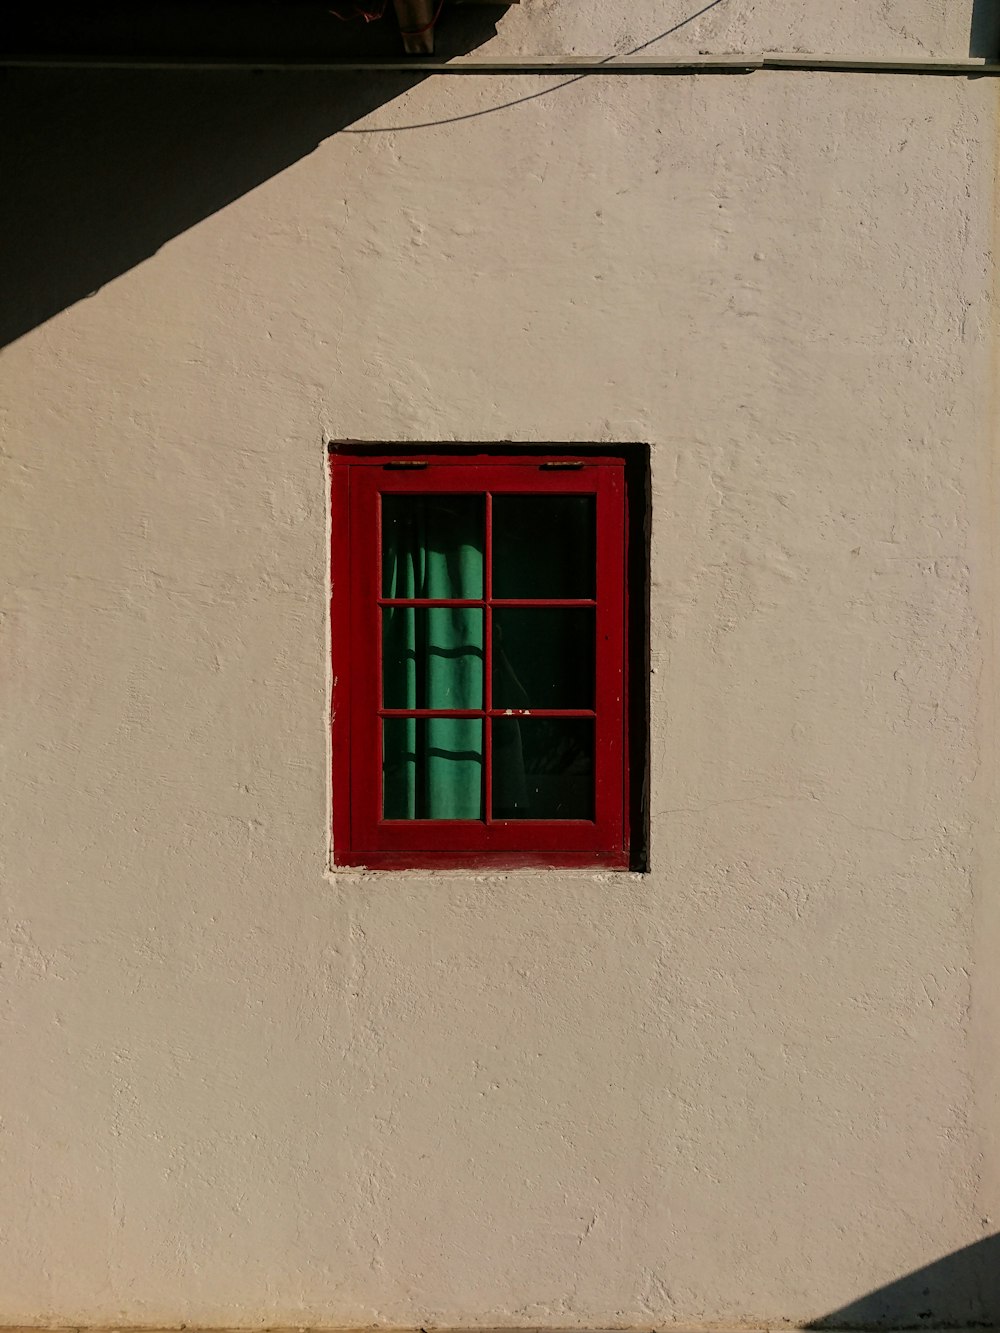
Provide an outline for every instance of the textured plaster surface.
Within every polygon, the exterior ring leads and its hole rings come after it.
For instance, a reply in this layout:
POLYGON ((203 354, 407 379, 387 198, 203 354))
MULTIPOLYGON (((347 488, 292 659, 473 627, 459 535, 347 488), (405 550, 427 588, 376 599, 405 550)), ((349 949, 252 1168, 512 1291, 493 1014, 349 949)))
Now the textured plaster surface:
POLYGON ((996 20, 986 12, 990 5, 969 0, 879 0, 875 3, 839 5, 822 0, 803 0, 791 6, 748 0, 735 4, 725 0, 694 0, 687 4, 640 4, 580 3, 576 0, 523 0, 506 18, 495 46, 496 52, 532 54, 542 51, 587 56, 624 53, 641 47, 649 55, 746 53, 764 51, 878 58, 899 57, 953 59, 986 54, 977 46, 996 20))
MULTIPOLYGON (((997 845, 994 829, 994 212, 997 88, 986 81, 768 73, 743 78, 587 79, 490 115, 474 114, 539 92, 533 79, 428 80, 196 225, 5 350, 3 358, 3 874, 0 1321, 30 1323, 630 1325, 811 1319, 997 1229, 997 845), (650 874, 329 874, 326 438, 636 442, 652 445, 652 845, 650 874)), ((879 5, 856 25, 834 6, 801 6, 791 18, 812 49, 959 51, 964 5, 879 5)), ((498 46, 597 51, 657 31, 659 6, 605 7, 525 4, 498 46)), ((774 9, 732 5, 713 33, 759 47, 778 22, 774 9)))

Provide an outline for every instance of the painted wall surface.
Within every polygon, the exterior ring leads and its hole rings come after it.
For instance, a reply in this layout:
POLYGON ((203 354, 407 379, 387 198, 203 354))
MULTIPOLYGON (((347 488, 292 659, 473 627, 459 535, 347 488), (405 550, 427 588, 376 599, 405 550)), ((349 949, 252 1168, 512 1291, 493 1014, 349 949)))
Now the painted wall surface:
MULTIPOLYGON (((400 93, 392 82, 297 75, 19 74, 4 82, 25 123, 54 104, 67 133, 46 216, 64 229, 51 269, 121 248, 120 271, 11 343, 2 355, 3 879, 0 1322, 620 1326, 813 1320, 997 1230, 1000 1211, 1000 853, 996 837, 996 156, 1000 88, 994 79, 766 72, 742 76, 428 79, 400 93), (329 872, 327 438, 648 443, 652 452, 651 873, 362 874, 329 872), (119 140, 168 128, 169 154, 125 157, 116 189, 107 185, 116 134, 87 150, 79 120, 131 102, 119 140), (59 216, 59 180, 74 177, 82 203, 59 216), (87 206, 110 222, 83 240, 87 206), (308 146, 270 170, 299 131, 308 146)), ((656 47, 968 56, 969 4, 772 7, 729 0, 656 47)), ((684 6, 526 3, 479 54, 630 49, 685 18, 684 6)), ((993 1317, 981 1289, 935 1295, 931 1323, 993 1317)), ((24 290, 52 279, 33 263, 24 290)))

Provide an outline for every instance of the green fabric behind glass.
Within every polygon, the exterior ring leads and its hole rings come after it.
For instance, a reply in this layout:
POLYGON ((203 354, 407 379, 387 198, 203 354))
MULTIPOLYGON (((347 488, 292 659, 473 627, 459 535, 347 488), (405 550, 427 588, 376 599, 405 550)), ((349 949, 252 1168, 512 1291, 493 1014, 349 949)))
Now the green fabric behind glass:
MULTIPOLYGON (((394 495, 382 497, 382 591, 389 598, 477 598, 483 596, 484 496, 394 495)), ((383 707, 477 709, 483 706, 483 610, 476 608, 383 607, 383 707)), ((386 819, 482 819, 483 734, 480 719, 386 719, 383 730, 383 808, 386 819)))
POLYGON ((386 819, 451 819, 478 820, 482 818, 483 723, 481 719, 422 718, 388 718, 383 722, 383 812, 386 819))
POLYGON ((398 709, 478 709, 483 707, 483 610, 478 608, 457 608, 383 607, 383 707, 398 709))
POLYGON ((423 495, 393 494, 382 497, 382 596, 397 598, 451 598, 473 600, 483 597, 483 566, 485 497, 481 495, 423 495))

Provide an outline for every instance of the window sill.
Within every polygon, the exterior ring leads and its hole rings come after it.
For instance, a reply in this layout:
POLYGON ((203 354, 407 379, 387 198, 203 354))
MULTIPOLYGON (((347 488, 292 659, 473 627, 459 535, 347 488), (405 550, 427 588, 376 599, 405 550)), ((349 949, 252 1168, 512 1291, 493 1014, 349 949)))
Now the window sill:
POLYGON ((534 882, 558 880, 578 884, 616 884, 633 882, 638 886, 647 880, 649 872, 621 867, 556 867, 549 864, 500 868, 477 867, 419 868, 390 869, 385 867, 328 865, 324 873, 325 881, 339 886, 350 885, 384 884, 385 880, 419 883, 430 879, 444 879, 452 883, 469 883, 501 886, 513 880, 534 882))

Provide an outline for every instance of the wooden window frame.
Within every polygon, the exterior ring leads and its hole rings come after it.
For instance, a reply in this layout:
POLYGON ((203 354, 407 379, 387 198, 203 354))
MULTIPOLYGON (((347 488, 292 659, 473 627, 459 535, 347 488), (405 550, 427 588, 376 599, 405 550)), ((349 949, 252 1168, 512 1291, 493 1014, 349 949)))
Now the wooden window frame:
POLYGON ((333 864, 387 869, 498 869, 522 866, 618 868, 629 867, 629 622, 627 582, 629 518, 624 459, 596 454, 478 454, 395 453, 331 454, 332 802, 333 864), (386 820, 382 818, 381 719, 385 716, 450 715, 442 711, 382 708, 380 608, 385 601, 379 581, 381 550, 379 495, 386 493, 473 493, 486 495, 485 584, 482 597, 467 604, 484 606, 484 707, 450 714, 488 718, 511 715, 490 705, 493 605, 594 605, 596 625, 595 700, 592 710, 514 710, 514 715, 595 717, 595 807, 593 820, 493 819, 490 807, 490 726, 484 725, 484 820, 386 820), (500 494, 594 494, 596 503, 596 587, 593 599, 493 599, 491 584, 491 497, 500 494))

